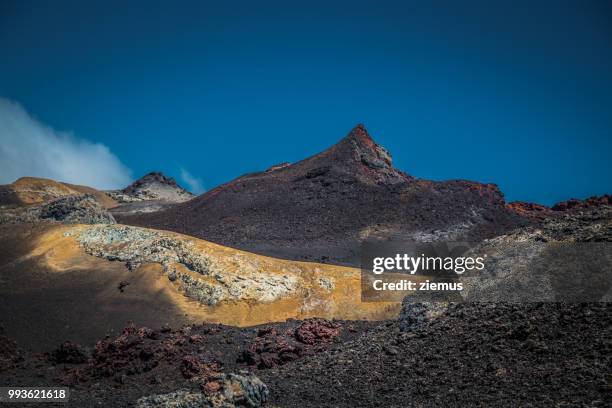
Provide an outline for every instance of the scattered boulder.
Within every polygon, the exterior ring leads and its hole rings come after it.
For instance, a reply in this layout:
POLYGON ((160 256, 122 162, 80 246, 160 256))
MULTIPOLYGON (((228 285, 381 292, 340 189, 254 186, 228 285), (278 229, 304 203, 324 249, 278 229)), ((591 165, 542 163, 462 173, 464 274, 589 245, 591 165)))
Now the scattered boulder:
POLYGON ((117 288, 122 294, 125 290, 125 289, 130 283, 129 281, 123 280, 124 281, 120 281, 117 288))

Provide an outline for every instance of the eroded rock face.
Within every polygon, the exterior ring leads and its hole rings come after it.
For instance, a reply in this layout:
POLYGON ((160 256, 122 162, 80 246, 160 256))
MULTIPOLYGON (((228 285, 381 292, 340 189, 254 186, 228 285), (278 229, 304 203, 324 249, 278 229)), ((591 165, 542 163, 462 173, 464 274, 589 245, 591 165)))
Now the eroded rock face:
POLYGON ((226 375, 222 374, 219 383, 219 389, 211 393, 205 393, 186 390, 181 390, 167 394, 153 395, 139 399, 136 403, 136 408, 163 408, 167 407, 186 408, 232 408, 236 407, 255 408, 261 407, 268 399, 269 391, 265 384, 258 378, 254 375, 240 375, 231 373, 226 375))
POLYGON ((197 249, 194 242, 166 232, 119 225, 113 226, 95 226, 83 231, 77 239, 87 253, 102 258, 124 262, 129 265, 147 263, 160 263, 171 281, 175 282, 184 291, 185 295, 202 303, 211 306, 225 300, 240 300, 262 302, 271 302, 296 293, 299 288, 300 277, 295 275, 270 273, 260 269, 253 261, 239 255, 225 258, 213 257, 202 251, 197 249), (182 265, 185 269, 178 268, 177 264, 182 265))
POLYGON ((34 206, 2 209, 0 212, 0 223, 12 224, 44 222, 56 222, 68 224, 114 224, 116 219, 99 203, 93 195, 89 194, 63 196, 62 197, 40 205, 34 206))

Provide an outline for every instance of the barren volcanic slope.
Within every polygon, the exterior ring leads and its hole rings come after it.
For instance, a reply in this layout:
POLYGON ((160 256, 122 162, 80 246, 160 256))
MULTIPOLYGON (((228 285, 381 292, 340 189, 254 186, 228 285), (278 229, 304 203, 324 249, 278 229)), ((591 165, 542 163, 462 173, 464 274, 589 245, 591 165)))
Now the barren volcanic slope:
POLYGON ((417 239, 423 241, 461 239, 477 240, 498 235, 526 222, 523 218, 506 209, 503 196, 496 185, 459 180, 439 182, 416 179, 394 168, 389 153, 373 141, 363 126, 358 125, 340 142, 323 152, 297 163, 274 166, 264 172, 245 175, 190 201, 156 213, 118 216, 119 222, 182 232, 229 246, 280 257, 357 265, 358 243, 365 238, 382 238, 417 239))
POLYGON ((0 206, 11 207, 23 206, 46 203, 64 197, 85 194, 91 194, 100 204, 106 208, 111 208, 117 206, 116 202, 103 192, 90 187, 70 184, 42 178, 32 177, 23 177, 10 184, 6 185, 0 185, 0 206))

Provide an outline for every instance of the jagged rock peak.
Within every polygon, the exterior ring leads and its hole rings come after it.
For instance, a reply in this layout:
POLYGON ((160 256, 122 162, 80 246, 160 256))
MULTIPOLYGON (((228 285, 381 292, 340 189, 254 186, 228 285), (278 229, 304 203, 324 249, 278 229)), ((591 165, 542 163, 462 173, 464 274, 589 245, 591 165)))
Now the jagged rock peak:
POLYGON ((173 187, 177 187, 183 189, 177 183, 174 178, 166 176, 161 172, 153 172, 148 173, 139 179, 134 182, 129 186, 122 190, 127 193, 131 190, 137 189, 138 187, 149 184, 154 183, 164 184, 173 187))
POLYGON ((373 147, 376 144, 372 138, 369 134, 364 124, 357 124, 349 133, 345 138, 345 139, 357 141, 373 147))
POLYGON ((386 149, 374 141, 363 124, 358 124, 342 139, 336 144, 329 149, 314 158, 319 166, 323 165, 337 168, 341 168, 355 176, 365 183, 383 184, 387 185, 401 183, 413 179, 406 174, 394 168, 392 164, 392 156, 386 149))
POLYGON ((339 160, 348 160, 353 159, 370 167, 377 168, 392 168, 392 156, 386 149, 374 141, 363 124, 358 124, 335 146, 335 150, 340 154, 339 160))
POLYGON ((150 172, 125 188, 121 190, 106 192, 113 198, 121 203, 142 201, 159 200, 171 202, 184 202, 194 197, 194 195, 182 187, 171 177, 169 177, 160 172, 150 172))

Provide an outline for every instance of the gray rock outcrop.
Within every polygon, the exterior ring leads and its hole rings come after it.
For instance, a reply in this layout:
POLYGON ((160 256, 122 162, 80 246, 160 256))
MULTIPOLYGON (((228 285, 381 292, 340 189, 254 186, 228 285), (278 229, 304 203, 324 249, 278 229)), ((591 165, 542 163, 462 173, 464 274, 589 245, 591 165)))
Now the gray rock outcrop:
POLYGON ((87 194, 65 196, 49 202, 34 206, 13 208, 7 208, 0 210, 0 224, 13 224, 47 222, 53 222, 69 224, 114 224, 116 219, 99 203, 93 195, 87 194))
POLYGON ((267 401, 269 393, 267 386, 258 378, 254 375, 250 375, 246 376, 234 374, 222 375, 221 382, 221 388, 216 393, 208 394, 191 390, 181 390, 166 394, 153 395, 141 398, 136 403, 136 408, 233 408, 237 407, 254 408, 260 407, 267 401))

